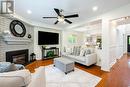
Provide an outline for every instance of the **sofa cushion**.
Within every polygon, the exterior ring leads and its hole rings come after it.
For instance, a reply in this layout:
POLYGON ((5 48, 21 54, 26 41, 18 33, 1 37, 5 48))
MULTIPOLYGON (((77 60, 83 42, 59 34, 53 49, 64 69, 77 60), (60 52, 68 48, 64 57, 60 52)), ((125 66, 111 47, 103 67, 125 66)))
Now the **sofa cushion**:
POLYGON ((67 55, 67 57, 73 58, 77 57, 74 55, 67 55))
POLYGON ((0 62, 0 73, 6 72, 10 71, 11 63, 9 62, 0 62))
POLYGON ((68 55, 66 56, 73 60, 85 62, 85 56, 78 56, 72 55, 68 55))
POLYGON ((85 56, 77 56, 74 58, 78 61, 85 62, 85 56))
POLYGON ((31 72, 30 74, 29 70, 23 69, 25 70, 11 71, 13 72, 0 73, 0 87, 23 87, 24 85, 24 87, 28 85, 30 83, 31 79, 31 72))

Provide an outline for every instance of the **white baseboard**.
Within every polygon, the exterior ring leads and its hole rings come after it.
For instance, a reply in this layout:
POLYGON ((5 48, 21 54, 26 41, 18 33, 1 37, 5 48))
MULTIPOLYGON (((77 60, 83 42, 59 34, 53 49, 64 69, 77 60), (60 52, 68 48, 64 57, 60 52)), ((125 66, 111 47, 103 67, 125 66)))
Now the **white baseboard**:
POLYGON ((101 70, 108 72, 110 72, 110 68, 106 67, 101 67, 101 70))
POLYGON ((110 68, 118 61, 114 60, 110 65, 110 68))
POLYGON ((101 66, 101 64, 97 63, 94 65, 101 66))

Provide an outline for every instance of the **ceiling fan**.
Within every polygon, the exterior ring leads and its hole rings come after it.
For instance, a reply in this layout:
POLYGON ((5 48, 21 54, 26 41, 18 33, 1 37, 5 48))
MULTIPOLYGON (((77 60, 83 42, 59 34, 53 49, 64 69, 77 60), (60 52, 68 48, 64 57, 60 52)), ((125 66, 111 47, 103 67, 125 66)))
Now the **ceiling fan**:
POLYGON ((57 18, 57 21, 53 24, 57 24, 59 22, 66 22, 70 24, 72 24, 72 22, 66 18, 70 18, 79 17, 79 15, 77 14, 69 15, 65 16, 62 14, 63 10, 62 9, 60 10, 56 8, 54 8, 54 10, 57 14, 59 16, 55 17, 42 17, 45 18, 57 18))

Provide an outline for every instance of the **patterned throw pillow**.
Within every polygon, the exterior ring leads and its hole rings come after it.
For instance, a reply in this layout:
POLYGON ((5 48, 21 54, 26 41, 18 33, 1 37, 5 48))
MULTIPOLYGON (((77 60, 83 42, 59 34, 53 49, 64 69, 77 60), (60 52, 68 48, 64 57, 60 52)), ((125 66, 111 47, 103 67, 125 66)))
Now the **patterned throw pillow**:
POLYGON ((19 70, 25 69, 25 67, 21 64, 15 64, 16 69, 19 70))
POLYGON ((11 71, 10 70, 11 63, 9 62, 0 62, 0 73, 11 71))
POLYGON ((78 56, 85 56, 85 52, 87 52, 83 49, 80 50, 80 55, 78 56))
POLYGON ((91 50, 89 48, 87 51, 87 54, 91 54, 91 50))
POLYGON ((74 45, 72 55, 75 55, 76 49, 76 47, 74 45))
POLYGON ((0 73, 8 72, 13 71, 24 69, 24 66, 20 64, 16 64, 8 62, 0 62, 0 73))
POLYGON ((79 56, 80 54, 80 52, 81 46, 77 46, 77 50, 76 55, 79 56))
POLYGON ((89 54, 91 54, 91 50, 89 49, 88 48, 85 52, 85 56, 89 54))
POLYGON ((94 53, 94 48, 90 47, 91 48, 87 48, 92 52, 90 53, 94 53))

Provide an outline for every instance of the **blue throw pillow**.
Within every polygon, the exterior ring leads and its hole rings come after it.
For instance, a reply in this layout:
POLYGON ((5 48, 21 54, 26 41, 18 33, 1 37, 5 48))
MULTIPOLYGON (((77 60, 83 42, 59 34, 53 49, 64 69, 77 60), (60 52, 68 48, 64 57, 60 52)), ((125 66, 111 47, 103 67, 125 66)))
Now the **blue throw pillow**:
POLYGON ((0 62, 0 73, 11 71, 10 70, 11 63, 9 62, 0 62))

